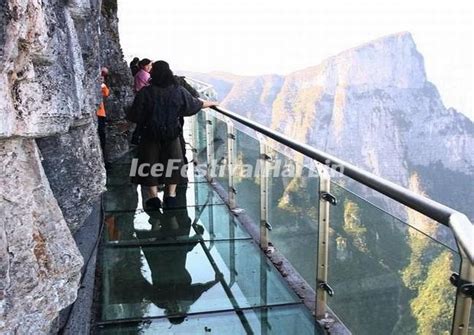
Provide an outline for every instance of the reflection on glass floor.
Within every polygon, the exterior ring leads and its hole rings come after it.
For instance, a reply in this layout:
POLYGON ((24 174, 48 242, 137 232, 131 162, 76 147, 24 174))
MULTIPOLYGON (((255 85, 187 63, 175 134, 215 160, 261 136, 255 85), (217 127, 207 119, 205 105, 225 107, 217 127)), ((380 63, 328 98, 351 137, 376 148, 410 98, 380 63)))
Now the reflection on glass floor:
POLYGON ((141 190, 127 181, 127 161, 122 161, 113 167, 113 176, 109 175, 108 191, 105 197, 105 224, 99 266, 101 282, 95 331, 100 334, 321 334, 312 316, 299 299, 288 287, 281 276, 210 186, 198 177, 178 188, 179 208, 171 210, 150 211, 143 208, 141 190))
POLYGON ((146 211, 142 210, 119 212, 110 212, 106 222, 105 241, 110 245, 132 245, 177 243, 181 242, 185 243, 201 239, 205 241, 214 240, 224 240, 251 239, 225 205, 204 205, 202 206, 193 206, 164 212, 158 211, 146 211))
POLYGON ((144 334, 148 335, 155 334, 174 334, 179 335, 202 334, 286 334, 290 335, 297 334, 323 334, 309 321, 311 318, 304 306, 298 305, 293 306, 258 308, 250 309, 239 312, 233 311, 225 312, 209 313, 198 315, 189 315, 185 318, 169 318, 153 319, 127 322, 103 325, 97 330, 99 334, 109 335, 116 334, 144 334), (243 324, 242 319, 245 320, 243 324))
MULTIPOLYGON (((128 211, 143 210, 141 188, 132 184, 119 186, 109 186, 105 196, 104 206, 106 211, 119 212, 128 211)), ((182 184, 178 186, 177 194, 180 198, 180 207, 223 204, 223 200, 213 191, 209 184, 205 183, 189 183, 187 184, 182 184)))

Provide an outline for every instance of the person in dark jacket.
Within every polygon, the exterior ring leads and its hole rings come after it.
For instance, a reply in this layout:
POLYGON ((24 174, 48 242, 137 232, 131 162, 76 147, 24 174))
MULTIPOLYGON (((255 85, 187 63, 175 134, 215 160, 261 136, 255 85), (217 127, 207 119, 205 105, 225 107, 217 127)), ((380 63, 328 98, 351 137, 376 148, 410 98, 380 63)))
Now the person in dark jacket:
POLYGON ((158 197, 157 185, 166 184, 163 202, 166 208, 176 207, 176 186, 182 179, 181 173, 184 165, 184 149, 180 140, 182 129, 179 121, 181 117, 191 116, 197 113, 203 108, 217 106, 216 102, 206 101, 195 98, 184 88, 176 83, 176 79, 168 64, 163 61, 154 62, 151 74, 151 85, 143 88, 137 94, 127 117, 131 121, 142 126, 142 138, 137 149, 139 174, 132 176, 132 183, 139 184, 147 187, 148 198, 145 204, 147 207, 160 208, 162 203, 158 197), (154 165, 160 168, 153 172, 154 165))
MULTIPOLYGON (((174 77, 177 84, 181 86, 187 90, 193 97, 198 98, 200 97, 200 95, 197 90, 196 90, 186 81, 184 76, 179 76, 175 75, 174 77)), ((141 137, 141 133, 142 131, 140 125, 137 125, 133 133, 131 141, 131 144, 136 145, 138 145, 140 141, 141 137)), ((185 147, 185 141, 183 136, 181 134, 180 139, 180 141, 183 147, 184 149, 185 147)), ((182 126, 184 126, 184 118, 182 117, 181 116, 180 121, 182 126)), ((187 159, 185 156, 185 164, 188 164, 187 159)), ((156 65, 159 62, 155 62, 156 65)), ((140 67, 137 64, 138 68, 140 67)))

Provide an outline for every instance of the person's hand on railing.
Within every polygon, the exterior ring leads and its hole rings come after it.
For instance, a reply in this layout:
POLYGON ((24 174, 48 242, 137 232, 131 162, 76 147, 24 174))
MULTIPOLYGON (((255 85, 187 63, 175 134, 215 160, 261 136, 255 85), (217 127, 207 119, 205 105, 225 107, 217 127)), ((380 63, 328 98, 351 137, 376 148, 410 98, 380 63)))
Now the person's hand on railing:
POLYGON ((219 103, 215 101, 201 100, 203 101, 203 104, 202 108, 210 108, 208 107, 218 106, 219 104, 219 103))
POLYGON ((203 226, 199 224, 193 224, 193 227, 198 235, 202 235, 203 234, 205 230, 203 226))
POLYGON ((219 282, 220 280, 224 279, 224 276, 222 272, 216 272, 215 275, 215 282, 219 282))

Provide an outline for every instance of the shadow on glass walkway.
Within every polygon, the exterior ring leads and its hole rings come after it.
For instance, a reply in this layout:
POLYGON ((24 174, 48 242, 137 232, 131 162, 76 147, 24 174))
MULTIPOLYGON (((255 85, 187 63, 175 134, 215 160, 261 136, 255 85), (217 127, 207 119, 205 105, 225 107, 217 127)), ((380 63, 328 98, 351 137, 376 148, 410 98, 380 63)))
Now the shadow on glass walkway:
POLYGON ((99 275, 101 283, 97 299, 99 304, 95 332, 102 334, 322 334, 310 312, 287 285, 280 274, 270 262, 219 196, 202 176, 189 171, 189 183, 179 185, 177 194, 179 206, 176 210, 144 210, 140 187, 129 183, 130 155, 115 162, 108 174, 108 190, 104 199, 105 223, 99 257, 99 275))

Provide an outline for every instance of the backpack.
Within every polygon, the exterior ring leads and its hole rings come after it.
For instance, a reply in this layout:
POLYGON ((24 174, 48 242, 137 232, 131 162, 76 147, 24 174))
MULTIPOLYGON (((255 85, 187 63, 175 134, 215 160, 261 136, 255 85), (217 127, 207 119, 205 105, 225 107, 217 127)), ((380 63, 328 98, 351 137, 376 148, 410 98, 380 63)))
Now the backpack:
POLYGON ((182 127, 179 121, 179 116, 178 112, 179 108, 176 97, 176 89, 157 89, 152 95, 153 107, 146 123, 146 136, 150 139, 160 141, 169 141, 178 138, 182 132, 182 127))

